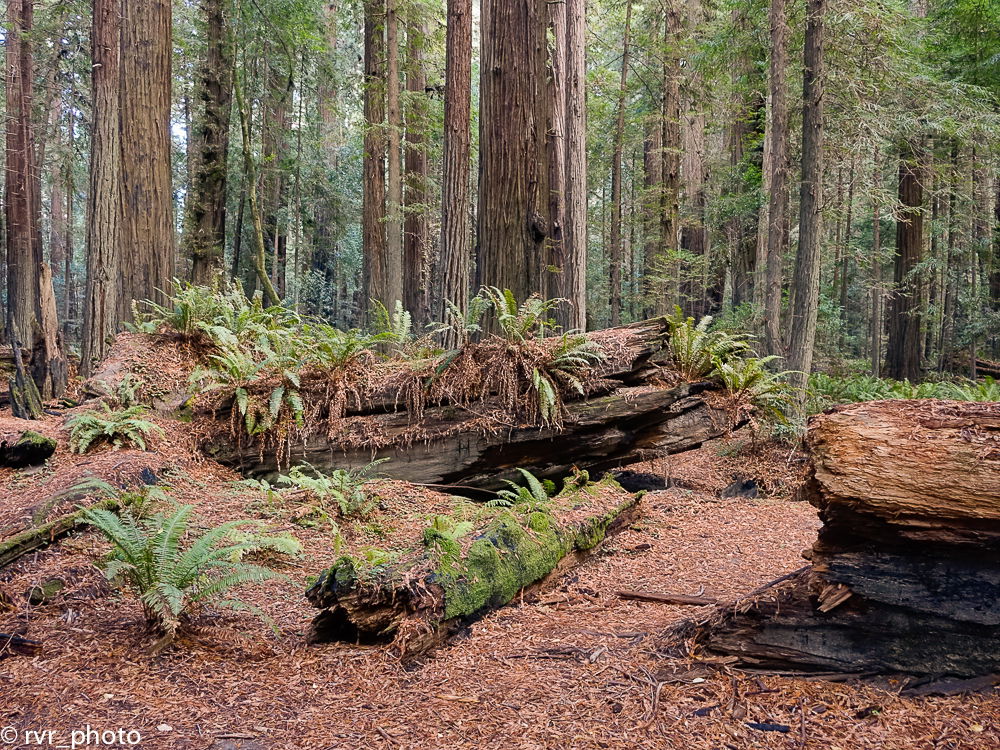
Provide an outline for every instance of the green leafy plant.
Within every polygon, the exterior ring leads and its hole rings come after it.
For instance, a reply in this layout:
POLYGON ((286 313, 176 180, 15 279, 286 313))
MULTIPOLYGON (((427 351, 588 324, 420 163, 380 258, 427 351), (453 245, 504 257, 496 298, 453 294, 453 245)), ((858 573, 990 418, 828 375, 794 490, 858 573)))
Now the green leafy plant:
POLYGON ((767 368, 767 364, 779 358, 774 355, 762 358, 735 358, 717 361, 713 372, 723 383, 730 392, 775 422, 785 422, 786 413, 793 404, 793 390, 786 380, 790 371, 772 372, 767 368))
POLYGON ((292 467, 287 475, 280 475, 277 481, 278 485, 308 493, 322 506, 334 506, 342 517, 362 517, 368 515, 378 502, 370 496, 367 490, 368 484, 377 479, 374 469, 389 459, 378 459, 359 469, 353 470, 339 469, 327 474, 322 473, 309 464, 292 467))
POLYGON ((746 336, 711 329, 712 317, 706 316, 696 323, 693 317, 685 317, 679 306, 675 306, 675 311, 667 320, 670 330, 668 349, 674 366, 685 379, 695 379, 708 376, 717 369, 719 362, 726 362, 733 358, 749 352, 749 344, 746 336))
POLYGON ((152 434, 164 435, 162 428, 144 417, 149 411, 148 407, 135 405, 122 410, 114 411, 105 403, 101 402, 103 411, 92 410, 72 417, 66 422, 70 432, 69 441, 71 451, 82 454, 88 451, 92 446, 103 443, 110 443, 115 450, 125 447, 134 446, 146 451, 148 438, 152 434))
POLYGON ((183 622, 200 607, 208 604, 260 613, 256 608, 226 596, 233 588, 284 577, 269 568, 242 562, 243 555, 264 549, 285 554, 298 554, 302 547, 291 537, 250 537, 238 542, 231 542, 231 534, 251 521, 231 521, 208 530, 185 546, 182 541, 187 533, 194 506, 179 506, 172 515, 159 515, 147 521, 137 520, 127 509, 119 516, 107 510, 93 509, 82 513, 81 521, 94 527, 112 543, 112 551, 105 572, 109 579, 122 581, 138 596, 148 625, 163 636, 153 649, 158 651, 172 642, 183 622))
POLYGON ((556 492, 555 484, 550 480, 540 480, 531 472, 522 468, 517 468, 525 481, 523 485, 511 480, 503 480, 509 487, 498 491, 496 497, 485 504, 489 507, 513 507, 519 505, 525 505, 532 509, 545 506, 556 492))
POLYGON ((531 337, 541 337, 558 326, 550 314, 566 300, 560 299, 543 299, 540 295, 534 294, 520 304, 511 290, 484 285, 479 294, 491 305, 501 335, 509 341, 522 342, 531 337))
POLYGON ((450 300, 445 300, 445 321, 433 323, 428 327, 433 334, 449 333, 453 334, 455 346, 460 348, 469 342, 473 336, 482 331, 482 322, 485 315, 492 307, 491 302, 483 294, 477 294, 469 300, 468 306, 463 310, 450 300))

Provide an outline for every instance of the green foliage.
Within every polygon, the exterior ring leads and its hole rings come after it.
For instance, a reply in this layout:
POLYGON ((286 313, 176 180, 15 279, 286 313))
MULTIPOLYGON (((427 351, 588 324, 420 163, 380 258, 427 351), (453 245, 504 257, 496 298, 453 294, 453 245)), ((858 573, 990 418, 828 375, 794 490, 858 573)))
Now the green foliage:
POLYGON ((526 483, 522 484, 509 480, 503 480, 508 487, 497 492, 497 497, 485 503, 489 507, 502 507, 507 508, 522 505, 532 508, 542 507, 549 503, 556 491, 554 483, 549 480, 540 480, 531 472, 522 468, 517 468, 526 483))
POLYGON ((717 360, 713 372, 723 383, 730 392, 750 404, 771 421, 783 423, 786 419, 786 413, 793 405, 793 392, 786 380, 789 371, 777 372, 770 371, 767 366, 770 362, 781 358, 772 356, 761 358, 752 357, 723 359, 717 360))
POLYGON ((354 470, 338 469, 329 474, 324 474, 308 464, 292 467, 287 475, 281 475, 277 481, 278 485, 306 492, 324 507, 335 507, 342 517, 363 517, 369 514, 376 504, 376 500, 369 495, 367 486, 378 477, 374 473, 375 468, 389 459, 378 459, 359 469, 354 470))
POLYGON ((251 521, 231 521, 210 529, 184 545, 194 505, 179 506, 172 515, 159 515, 147 521, 139 521, 127 510, 120 516, 107 510, 93 509, 83 512, 81 519, 101 532, 113 544, 110 560, 105 569, 108 579, 120 579, 139 597, 147 623, 164 635, 163 646, 172 641, 184 619, 199 607, 210 604, 232 608, 256 611, 238 600, 224 598, 233 588, 283 577, 268 568, 241 562, 248 553, 264 550, 290 555, 298 554, 302 547, 291 537, 244 536, 238 541, 232 541, 232 535, 251 521))
POLYGON ((944 381, 940 382, 930 381, 917 384, 860 374, 841 376, 833 376, 822 373, 814 373, 809 377, 808 388, 807 413, 818 413, 839 404, 892 399, 914 399, 931 398, 967 401, 1000 401, 1000 384, 992 378, 987 378, 980 382, 967 381, 951 382, 944 381))
POLYGON ((540 295, 534 294, 520 304, 511 290, 490 286, 484 286, 479 293, 491 305, 498 328, 502 336, 511 342, 522 342, 532 337, 542 337, 548 332, 557 327, 551 314, 565 299, 543 299, 540 295))
POLYGON ((446 332, 453 332, 457 346, 461 347, 468 343, 473 336, 481 332, 483 319, 492 306, 489 300, 482 294, 478 294, 470 300, 466 309, 462 310, 450 300, 445 300, 445 321, 433 323, 429 326, 431 333, 438 334, 446 332))
POLYGON ((685 317, 677 305, 673 314, 667 318, 670 329, 668 348, 674 366, 682 376, 688 379, 695 379, 710 376, 720 363, 724 363, 735 357, 749 352, 749 344, 746 336, 730 333, 724 330, 711 330, 712 316, 706 316, 696 323, 692 317, 685 317))
POLYGON ((153 433, 163 436, 164 432, 160 427, 151 421, 143 418, 149 410, 146 406, 134 405, 122 410, 114 411, 105 403, 101 402, 103 411, 91 410, 72 417, 66 422, 70 432, 69 441, 71 451, 82 454, 86 452, 95 444, 109 443, 116 449, 133 446, 146 451, 148 437, 153 433))

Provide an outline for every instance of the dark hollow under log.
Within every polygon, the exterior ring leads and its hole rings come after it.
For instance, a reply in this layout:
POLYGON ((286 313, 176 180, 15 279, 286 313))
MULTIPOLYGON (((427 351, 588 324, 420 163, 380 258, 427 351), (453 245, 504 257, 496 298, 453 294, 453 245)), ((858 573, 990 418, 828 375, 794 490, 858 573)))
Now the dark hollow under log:
MULTIPOLYGON (((490 490, 503 487, 505 479, 518 479, 517 467, 526 468, 541 477, 564 477, 576 467, 593 471, 609 469, 650 458, 695 449, 708 440, 725 435, 736 426, 726 409, 710 404, 716 385, 706 382, 666 388, 643 386, 622 388, 609 395, 569 404, 562 428, 513 427, 488 433, 473 423, 463 430, 468 415, 448 406, 428 409, 419 427, 426 435, 444 435, 413 441, 413 427, 405 413, 365 417, 365 428, 378 434, 389 446, 375 450, 315 436, 291 447, 290 463, 305 461, 320 470, 362 467, 376 458, 392 459, 378 467, 381 473, 391 478, 433 485, 466 485, 490 490)), ((257 446, 238 447, 228 440, 221 440, 206 447, 206 454, 253 477, 272 477, 279 473, 278 458, 272 453, 261 456, 257 446)))
POLYGON ((780 669, 837 670, 847 672, 902 672, 921 675, 971 677, 1000 671, 1000 405, 926 400, 879 402, 840 408, 811 420, 807 444, 813 464, 802 495, 818 508, 824 524, 812 549, 806 553, 813 565, 751 597, 681 626, 675 634, 691 638, 707 651, 737 657, 744 665, 780 669))

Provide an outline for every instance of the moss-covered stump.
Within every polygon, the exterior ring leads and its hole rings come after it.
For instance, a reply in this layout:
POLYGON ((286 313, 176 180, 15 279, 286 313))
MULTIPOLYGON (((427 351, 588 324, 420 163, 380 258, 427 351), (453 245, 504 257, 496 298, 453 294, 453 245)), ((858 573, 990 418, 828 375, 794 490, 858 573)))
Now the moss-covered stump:
POLYGON ((52 456, 56 448, 56 440, 42 435, 34 431, 29 430, 22 433, 18 439, 12 444, 5 441, 0 442, 0 467, 4 467, 18 469, 42 463, 52 456))
POLYGON ((508 508, 487 508, 466 502, 480 518, 478 523, 438 516, 430 520, 408 552, 395 559, 374 556, 344 555, 306 592, 310 602, 323 610, 313 622, 314 641, 393 642, 404 656, 413 657, 441 643, 460 626, 510 602, 522 592, 536 588, 587 556, 607 537, 636 518, 640 496, 627 493, 610 478, 599 482, 569 487, 547 502, 524 503, 508 508))

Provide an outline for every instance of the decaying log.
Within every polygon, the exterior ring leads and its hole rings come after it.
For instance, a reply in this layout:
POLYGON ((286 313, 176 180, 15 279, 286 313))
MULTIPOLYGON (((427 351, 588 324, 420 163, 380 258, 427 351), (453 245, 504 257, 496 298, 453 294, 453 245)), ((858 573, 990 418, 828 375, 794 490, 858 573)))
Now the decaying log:
POLYGON ((313 641, 392 642, 404 657, 415 657, 443 643, 454 631, 489 611, 505 605, 518 596, 535 592, 586 557, 607 537, 635 520, 641 496, 626 494, 608 478, 594 485, 563 491, 546 510, 518 507, 499 511, 485 527, 462 541, 428 529, 414 551, 398 561, 370 563, 346 556, 322 574, 306 594, 313 605, 323 610, 313 622, 313 641))
MULTIPOLYGON (((473 424, 463 430, 467 416, 447 407, 428 409, 420 426, 427 439, 413 441, 413 428, 406 414, 390 414, 366 418, 365 426, 390 446, 377 450, 315 436, 291 447, 290 462, 306 461, 321 470, 361 467, 378 458, 391 458, 378 469, 390 478, 435 485, 465 485, 489 489, 504 487, 504 479, 518 479, 517 467, 529 469, 540 477, 564 477, 575 467, 591 470, 602 470, 696 448, 706 441, 724 435, 735 427, 727 410, 711 405, 705 397, 717 387, 707 383, 683 384, 672 388, 642 387, 623 388, 610 395, 568 404, 563 428, 512 428, 488 433, 473 424)), ((273 454, 261 456, 256 446, 238 447, 226 438, 205 448, 208 455, 253 477, 267 477, 279 473, 277 457, 273 454)))
POLYGON ((693 639, 711 652, 737 656, 744 664, 772 668, 905 673, 972 677, 1000 671, 1000 405, 926 400, 878 402, 842 407, 810 421, 807 443, 813 465, 802 493, 818 510, 824 526, 808 555, 813 565, 741 602, 684 625, 677 633, 693 639))
POLYGON ((617 591, 617 596, 622 599, 664 604, 678 606, 699 606, 714 605, 719 603, 717 599, 701 596, 667 593, 660 593, 633 591, 617 591))
POLYGON ((24 431, 14 443, 0 440, 0 467, 4 467, 17 469, 42 463, 52 456, 57 446, 56 441, 33 431, 24 431))
POLYGON ((35 655, 41 652, 42 646, 41 642, 25 638, 18 635, 0 632, 0 659, 12 655, 24 655, 28 656, 35 655))

